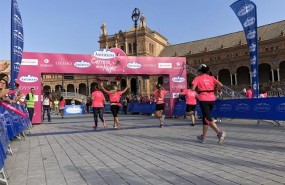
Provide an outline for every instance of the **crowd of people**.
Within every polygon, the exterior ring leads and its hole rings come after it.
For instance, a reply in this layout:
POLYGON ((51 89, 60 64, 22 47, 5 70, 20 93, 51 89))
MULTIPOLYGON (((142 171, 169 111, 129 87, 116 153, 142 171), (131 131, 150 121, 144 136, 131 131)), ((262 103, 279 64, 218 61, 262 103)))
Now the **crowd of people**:
MULTIPOLYGON (((128 83, 123 90, 119 90, 118 86, 114 85, 109 89, 106 89, 101 82, 100 84, 94 84, 93 91, 89 99, 82 100, 81 105, 85 113, 90 113, 92 109, 94 120, 94 124, 93 129, 98 130, 98 121, 100 118, 104 129, 108 127, 105 119, 104 118, 104 107, 106 103, 105 95, 109 98, 110 108, 113 118, 113 128, 122 128, 119 119, 119 111, 124 114, 127 114, 129 103, 134 102, 144 103, 147 102, 155 102, 156 104, 154 115, 158 120, 160 128, 164 127, 164 121, 165 117, 164 112, 164 101, 165 95, 169 92, 163 88, 162 84, 156 83, 156 89, 151 96, 147 96, 127 94, 125 93, 129 87, 128 83)), ((226 136, 226 132, 220 130, 220 129, 211 115, 216 99, 223 96, 220 90, 223 86, 223 84, 211 75, 210 72, 209 67, 204 64, 200 65, 198 70, 200 73, 189 85, 189 89, 181 89, 179 93, 179 101, 185 101, 186 105, 186 112, 185 117, 188 116, 191 121, 191 126, 195 126, 196 118, 195 111, 198 100, 201 109, 203 125, 202 128, 202 134, 197 136, 197 140, 203 144, 205 141, 209 126, 216 132, 218 139, 218 143, 222 144, 226 136)), ((19 89, 19 84, 15 84, 14 96, 9 96, 8 82, 9 82, 8 76, 4 74, 0 74, 0 92, 1 100, 8 103, 16 103, 25 104, 28 112, 30 121, 32 121, 34 113, 35 95, 34 93, 35 89, 31 88, 29 93, 24 96, 19 89)), ((47 121, 51 123, 51 114, 52 112, 64 118, 64 109, 66 105, 66 100, 62 97, 53 99, 53 98, 50 92, 45 92, 43 95, 43 115, 43 120, 45 120, 45 115, 47 115, 47 121)), ((240 92, 248 98, 252 98, 252 86, 250 85, 247 89, 245 88, 240 92)), ((259 97, 264 98, 268 97, 268 93, 262 85, 258 88, 260 92, 259 97)), ((70 102, 72 105, 76 105, 74 97, 70 102)))

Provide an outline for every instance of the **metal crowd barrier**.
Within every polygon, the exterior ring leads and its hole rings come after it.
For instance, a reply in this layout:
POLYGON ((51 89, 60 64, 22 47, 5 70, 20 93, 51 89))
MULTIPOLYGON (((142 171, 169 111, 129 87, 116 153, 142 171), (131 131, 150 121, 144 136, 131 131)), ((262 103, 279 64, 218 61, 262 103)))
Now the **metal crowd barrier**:
MULTIPOLYGON (((0 106, 0 175, 1 173, 0 182, 1 182, 8 185, 8 181, 4 170, 4 166, 5 160, 7 157, 7 153, 10 151, 11 154, 13 154, 9 144, 10 140, 22 133, 29 128, 30 123, 29 116, 23 117, 10 110, 4 108, 4 107, 0 106)), ((27 115, 28 115, 28 113, 26 109, 23 105, 13 104, 12 106, 17 109, 21 110, 23 112, 27 115)))

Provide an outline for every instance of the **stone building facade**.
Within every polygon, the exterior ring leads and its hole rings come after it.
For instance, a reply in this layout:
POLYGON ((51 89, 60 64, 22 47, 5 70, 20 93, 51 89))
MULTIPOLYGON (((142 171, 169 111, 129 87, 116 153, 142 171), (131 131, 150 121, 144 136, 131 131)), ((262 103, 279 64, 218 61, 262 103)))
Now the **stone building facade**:
MULTIPOLYGON (((140 19, 140 24, 137 29, 138 51, 138 56, 149 56, 154 57, 158 56, 165 57, 173 57, 177 56, 186 58, 188 65, 195 68, 203 63, 209 66, 213 75, 217 77, 222 83, 236 90, 240 90, 249 86, 251 82, 250 65, 250 60, 247 45, 243 31, 228 34, 210 38, 195 41, 172 45, 169 44, 166 38, 157 32, 150 29, 146 24, 146 19, 143 14, 140 19)), ((259 82, 265 87, 280 87, 285 89, 285 21, 280 21, 274 23, 262 26, 258 28, 259 46, 259 82)), ((96 81, 96 75, 91 76, 81 75, 64 76, 63 75, 43 75, 43 85, 44 90, 58 91, 63 89, 68 92, 74 92, 90 96, 92 84, 96 81)), ((117 47, 123 49, 128 56, 134 56, 136 51, 135 44, 135 29, 134 27, 127 31, 121 31, 112 35, 107 35, 107 27, 104 22, 101 27, 101 34, 98 41, 101 48, 107 48, 117 47)), ((161 80, 159 73, 157 76, 139 76, 140 93, 146 95, 151 94, 157 81, 161 80)), ((135 94, 136 86, 136 76, 127 76, 122 73, 122 80, 112 82, 124 87, 127 82, 131 84, 131 92, 135 94)), ((194 77, 192 74, 188 73, 188 81, 190 84, 194 77)), ((1 61, 6 63, 8 61, 1 61)))
MULTIPOLYGON (((187 58, 187 64, 194 68, 201 64, 205 64, 209 66, 213 75, 217 77, 222 83, 236 90, 240 90, 244 87, 247 88, 251 82, 250 63, 249 52, 243 31, 228 34, 206 39, 191 42, 168 46, 163 50, 159 56, 183 56, 187 58)), ((258 28, 259 60, 259 83, 268 89, 271 87, 282 87, 284 90, 285 84, 285 21, 278 22, 263 26, 258 28)), ((194 75, 188 74, 188 80, 191 84, 194 75)))

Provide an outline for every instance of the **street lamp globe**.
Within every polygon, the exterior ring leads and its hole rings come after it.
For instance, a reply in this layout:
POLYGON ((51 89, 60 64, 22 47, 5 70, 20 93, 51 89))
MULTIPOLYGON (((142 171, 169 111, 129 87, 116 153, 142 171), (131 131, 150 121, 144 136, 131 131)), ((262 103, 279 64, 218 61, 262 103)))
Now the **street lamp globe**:
POLYGON ((132 13, 132 17, 131 17, 134 22, 137 22, 140 16, 140 10, 137 8, 135 8, 132 13))

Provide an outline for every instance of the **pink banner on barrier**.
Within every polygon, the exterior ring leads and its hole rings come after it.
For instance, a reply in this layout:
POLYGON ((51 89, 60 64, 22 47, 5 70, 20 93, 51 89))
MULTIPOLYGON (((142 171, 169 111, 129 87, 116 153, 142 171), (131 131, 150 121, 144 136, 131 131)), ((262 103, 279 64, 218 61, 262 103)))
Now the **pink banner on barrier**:
POLYGON ((41 113, 42 109, 42 104, 41 99, 42 91, 41 74, 82 74, 86 75, 90 74, 94 75, 95 74, 102 76, 123 75, 155 75, 164 76, 164 86, 170 93, 167 99, 165 113, 171 117, 174 106, 174 99, 179 90, 187 87, 186 69, 183 68, 186 63, 186 58, 182 57, 131 57, 127 56, 118 48, 113 48, 109 50, 104 49, 96 51, 91 55, 69 54, 42 53, 30 52, 24 52, 18 80, 18 82, 23 93, 28 93, 31 87, 35 88, 36 99, 35 108, 35 113, 33 123, 42 123, 41 113))
POLYGON ((27 114, 16 108, 12 106, 11 105, 0 101, 0 106, 2 106, 7 109, 14 112, 19 115, 25 118, 27 117, 27 114))

